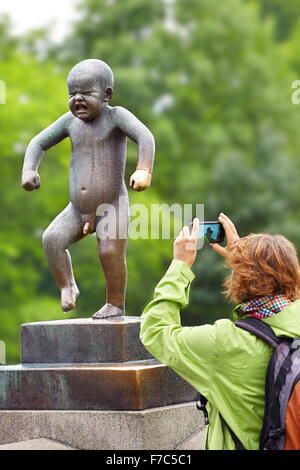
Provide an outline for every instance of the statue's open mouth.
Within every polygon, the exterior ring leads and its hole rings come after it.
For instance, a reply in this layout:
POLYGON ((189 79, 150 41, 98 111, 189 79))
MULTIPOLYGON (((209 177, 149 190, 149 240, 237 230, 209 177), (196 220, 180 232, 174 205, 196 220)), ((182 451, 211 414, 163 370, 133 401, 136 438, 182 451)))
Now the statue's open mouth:
POLYGON ((86 104, 83 103, 79 103, 75 105, 75 108, 77 112, 84 112, 88 110, 88 106, 87 108, 86 104))

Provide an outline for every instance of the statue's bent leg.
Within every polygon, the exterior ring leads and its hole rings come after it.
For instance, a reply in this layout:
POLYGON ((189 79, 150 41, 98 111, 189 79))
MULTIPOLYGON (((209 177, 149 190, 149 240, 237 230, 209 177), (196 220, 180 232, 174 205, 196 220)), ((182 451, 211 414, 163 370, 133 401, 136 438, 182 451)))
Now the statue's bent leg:
MULTIPOLYGON (((113 238, 105 238, 98 225, 96 231, 98 240, 99 258, 104 272, 106 283, 106 304, 97 312, 93 316, 94 319, 98 319, 124 315, 125 311, 125 300, 127 277, 126 254, 129 219, 128 206, 121 208, 115 204, 116 215, 117 219, 116 224, 116 236, 113 238)), ((113 215, 110 216, 112 220, 113 215)))
POLYGON ((68 311, 75 308, 76 300, 79 293, 74 277, 73 272, 70 254, 68 250, 69 246, 83 237, 83 224, 79 213, 70 202, 69 204, 51 223, 45 231, 43 235, 43 243, 50 270, 61 292, 61 305, 63 311, 68 311))

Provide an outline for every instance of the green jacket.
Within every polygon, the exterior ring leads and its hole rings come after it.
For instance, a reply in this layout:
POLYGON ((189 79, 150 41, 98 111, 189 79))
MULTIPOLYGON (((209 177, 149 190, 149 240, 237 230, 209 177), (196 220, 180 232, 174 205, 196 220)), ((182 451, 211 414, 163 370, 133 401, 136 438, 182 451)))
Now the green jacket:
MULTIPOLYGON (((206 449, 217 449, 230 450, 235 448, 227 427, 223 433, 218 411, 247 449, 252 450, 258 449, 259 439, 264 413, 264 392, 266 371, 273 349, 272 347, 250 333, 237 327, 228 319, 221 319, 212 324, 190 327, 181 327, 180 309, 188 305, 190 285, 195 276, 189 267, 181 261, 173 260, 166 274, 155 288, 154 298, 142 312, 140 338, 147 350, 158 360, 168 365, 208 399, 209 424, 206 436, 206 449)), ((300 337, 300 299, 277 314, 265 320, 278 336, 300 337)), ((235 307, 233 314, 234 319, 238 319, 235 307)))

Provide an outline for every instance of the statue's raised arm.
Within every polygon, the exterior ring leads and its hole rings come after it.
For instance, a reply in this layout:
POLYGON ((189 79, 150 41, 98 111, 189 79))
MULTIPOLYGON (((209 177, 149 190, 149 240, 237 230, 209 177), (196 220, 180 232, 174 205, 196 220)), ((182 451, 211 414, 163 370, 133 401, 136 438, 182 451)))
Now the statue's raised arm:
POLYGON ((138 145, 138 156, 136 170, 130 178, 130 185, 134 190, 141 191, 148 188, 151 183, 151 177, 153 168, 155 152, 155 143, 153 135, 147 127, 135 116, 125 108, 117 106, 114 109, 116 113, 116 124, 124 133, 127 136, 138 145))
POLYGON ((72 118, 72 114, 69 112, 62 116, 57 120, 33 138, 28 145, 25 156, 22 173, 22 185, 25 190, 31 191, 40 187, 40 178, 38 172, 38 168, 44 156, 46 150, 57 144, 68 136, 68 124, 72 118))

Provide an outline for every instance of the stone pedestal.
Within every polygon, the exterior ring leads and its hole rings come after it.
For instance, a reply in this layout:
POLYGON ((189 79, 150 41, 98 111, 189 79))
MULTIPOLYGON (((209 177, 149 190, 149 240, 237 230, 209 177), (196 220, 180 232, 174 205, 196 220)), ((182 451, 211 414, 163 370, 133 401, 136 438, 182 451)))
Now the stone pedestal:
POLYGON ((204 431, 203 416, 196 408, 194 403, 190 403, 137 411, 57 411, 53 410, 47 411, 36 410, 32 411, 0 411, 0 444, 8 444, 20 441, 44 438, 60 442, 77 449, 94 450, 167 450, 174 449, 201 450, 203 446, 204 431), (193 447, 189 446, 190 442, 193 442, 193 447))
POLYGON ((82 439, 82 448, 109 449, 151 449, 140 437, 146 431, 148 442, 155 442, 155 449, 163 449, 157 441, 157 432, 151 425, 146 423, 152 408, 155 416, 159 416, 160 426, 167 429, 171 426, 176 427, 176 440, 166 448, 174 448, 201 428, 199 412, 195 413, 195 404, 189 404, 195 400, 196 392, 192 387, 165 365, 158 362, 145 350, 139 339, 140 317, 120 317, 112 319, 103 320, 81 319, 31 323, 21 326, 21 350, 22 364, 15 366, 0 366, 0 411, 0 429, 13 417, 22 420, 26 415, 26 422, 20 427, 16 437, 4 442, 0 435, 0 444, 27 439, 47 438, 59 440, 78 448, 82 439), (88 441, 86 433, 94 421, 103 426, 92 443, 83 444, 84 439, 88 441), (128 418, 131 423, 130 427, 134 442, 130 442, 129 434, 125 444, 122 438, 128 418), (61 420, 72 423, 72 433, 63 426, 61 420), (175 418, 176 412, 185 425, 178 429, 179 421, 175 418), (32 422, 29 426, 35 432, 27 433, 28 419, 32 422), (20 434, 22 428, 26 436, 20 434), (108 415, 110 424, 106 425, 108 415), (76 435, 75 442, 71 435, 76 435), (172 416, 172 422, 167 418, 172 416), (113 435, 120 437, 112 439, 113 435), (97 445, 95 440, 100 439, 97 445))
POLYGON ((73 319, 45 322, 39 322, 23 324, 21 328, 21 353, 22 363, 45 363, 50 364, 57 363, 123 363, 133 361, 141 361, 153 358, 146 350, 139 339, 140 317, 118 317, 109 319, 98 320, 86 319, 73 319))

